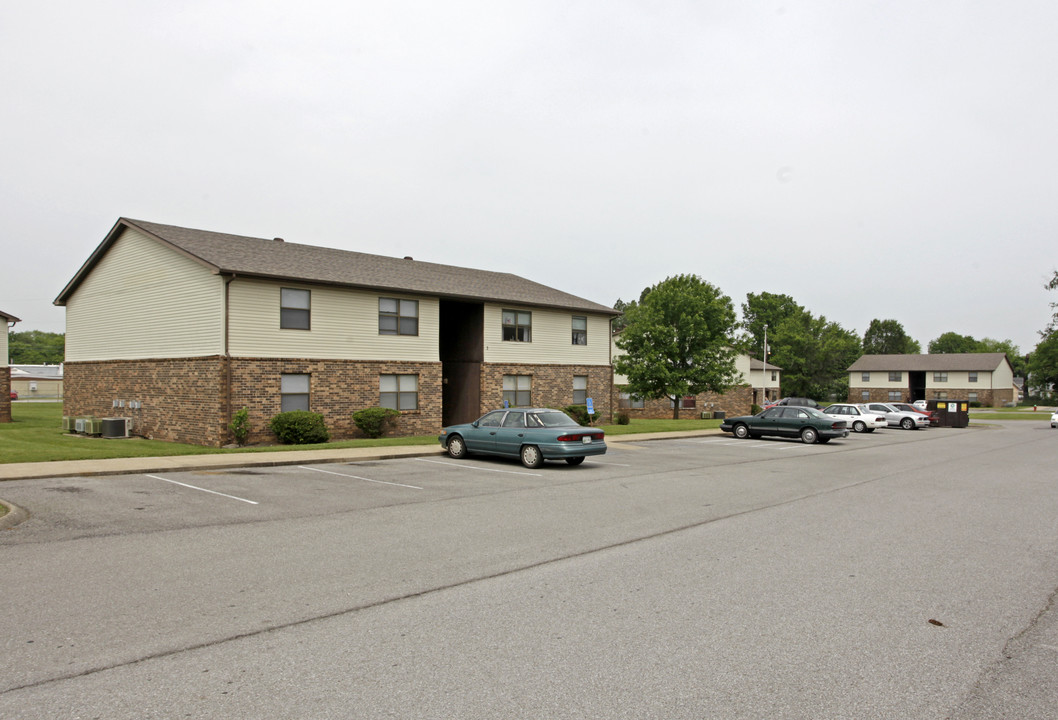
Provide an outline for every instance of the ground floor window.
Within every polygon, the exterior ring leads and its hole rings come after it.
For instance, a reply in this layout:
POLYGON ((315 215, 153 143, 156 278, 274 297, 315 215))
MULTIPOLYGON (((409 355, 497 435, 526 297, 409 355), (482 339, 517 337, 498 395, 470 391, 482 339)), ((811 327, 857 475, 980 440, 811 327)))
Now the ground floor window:
POLYGON ((588 395, 587 392, 588 376, 576 375, 573 378, 573 404, 577 405, 586 404, 588 395))
POLYGON ((506 406, 511 407, 527 407, 531 405, 531 386, 532 376, 526 375, 503 375, 503 400, 506 406))
POLYGON ((902 395, 900 391, 888 391, 888 400, 891 402, 896 402, 901 401, 902 395))
POLYGON ((976 392, 969 392, 968 395, 968 401, 972 403, 978 401, 978 393, 976 392))
POLYGON ((645 406, 644 399, 633 396, 629 393, 625 392, 620 392, 618 402, 620 408, 633 409, 643 409, 645 406))
POLYGON ((865 403, 870 401, 870 390, 861 390, 861 402, 865 402, 865 403))
POLYGON ((309 411, 310 383, 310 374, 282 374, 280 391, 281 397, 281 411, 285 412, 297 410, 309 411))
MULTIPOLYGON (((680 407, 683 409, 694 409, 696 406, 696 396, 692 395, 684 395, 680 401, 680 407)), ((675 404, 670 398, 670 408, 674 408, 675 404)))
POLYGON ((938 391, 934 393, 934 398, 937 399, 944 400, 948 399, 948 393, 945 391, 938 391))
POLYGON ((403 411, 418 410, 418 376, 411 374, 404 375, 392 374, 380 375, 380 407, 403 411))

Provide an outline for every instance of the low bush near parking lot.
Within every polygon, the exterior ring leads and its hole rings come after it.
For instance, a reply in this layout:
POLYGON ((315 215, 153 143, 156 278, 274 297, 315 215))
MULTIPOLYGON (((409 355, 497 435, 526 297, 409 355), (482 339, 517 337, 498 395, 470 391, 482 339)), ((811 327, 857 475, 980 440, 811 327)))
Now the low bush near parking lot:
POLYGON ((298 410, 281 413, 273 417, 269 423, 269 428, 276 436, 279 442, 286 444, 307 444, 324 443, 329 441, 330 436, 322 415, 308 411, 298 410))
POLYGON ((389 408, 371 407, 353 413, 352 417, 355 425, 367 438, 380 438, 386 431, 395 427, 396 419, 401 414, 397 411, 389 408))
POLYGON ((600 417, 600 413, 588 414, 586 405, 569 405, 561 409, 580 425, 588 426, 600 417))

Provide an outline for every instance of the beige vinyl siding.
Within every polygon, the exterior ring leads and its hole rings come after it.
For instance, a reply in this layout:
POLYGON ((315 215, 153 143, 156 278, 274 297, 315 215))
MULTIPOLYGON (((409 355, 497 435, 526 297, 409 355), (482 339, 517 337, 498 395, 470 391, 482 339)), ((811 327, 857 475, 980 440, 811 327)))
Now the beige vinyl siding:
MULTIPOLYGON (((989 373, 983 372, 979 372, 978 384, 985 382, 990 382, 991 388, 998 390, 1004 390, 1014 386, 1014 381, 1013 371, 1009 363, 1002 361, 998 366, 991 374, 991 379, 986 377, 989 373)), ((1013 399, 1017 399, 1016 391, 1013 399)))
POLYGON ((0 367, 8 367, 9 359, 8 330, 6 320, 0 315, 0 322, 4 323, 3 332, 0 332, 0 367))
POLYGON ((609 365, 610 335, 609 316, 588 314, 580 311, 561 311, 513 305, 486 304, 484 308, 484 360, 488 363, 496 363, 609 365), (502 341, 502 313, 504 309, 532 312, 532 342, 502 341), (572 345, 572 319, 574 315, 587 318, 587 345, 572 345))
MULTIPOLYGON (((851 389, 870 388, 893 390, 906 390, 910 385, 909 371, 903 370, 899 381, 889 381, 889 371, 870 371, 870 381, 862 381, 862 374, 865 371, 854 371, 849 373, 849 385, 851 389)), ((927 384, 932 375, 931 373, 927 373, 927 384)))
POLYGON ((198 263, 130 228, 122 234, 68 300, 66 307, 66 361, 188 357, 223 354, 223 280, 198 263))
POLYGON ((230 353, 236 357, 270 357, 435 362, 439 360, 439 303, 437 299, 303 284, 239 278, 230 286, 230 353), (379 335, 379 297, 392 297, 418 300, 419 316, 419 336, 379 335), (304 289, 311 291, 310 330, 280 329, 280 288, 304 289))
POLYGON ((972 391, 977 387, 981 390, 1004 389, 1013 385, 1013 376, 1007 365, 1003 363, 997 369, 995 373, 988 371, 977 371, 977 381, 972 383, 969 380, 969 371, 947 371, 948 382, 934 382, 933 377, 933 371, 926 371, 926 389, 941 390, 952 388, 966 389, 972 391), (1004 369, 1006 377, 1001 379, 999 375, 1004 369))

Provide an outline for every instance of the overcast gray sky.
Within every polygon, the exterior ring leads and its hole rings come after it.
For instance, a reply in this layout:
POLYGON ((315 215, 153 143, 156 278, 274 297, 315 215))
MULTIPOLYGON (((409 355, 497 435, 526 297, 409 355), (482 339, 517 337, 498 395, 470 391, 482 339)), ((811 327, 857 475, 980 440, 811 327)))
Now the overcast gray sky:
POLYGON ((55 0, 4 4, 0 16, 3 272, 0 281, 0 309, 24 319, 16 330, 64 331, 64 312, 50 303, 120 217, 509 272, 609 305, 677 273, 697 273, 741 305, 748 292, 787 293, 805 307, 862 335, 873 318, 895 318, 923 345, 946 331, 1013 341, 1030 352, 1058 297, 1042 288, 1058 265, 1056 250, 1058 4, 1051 0, 995 2, 704 0, 693 2, 449 0, 445 2, 55 0))

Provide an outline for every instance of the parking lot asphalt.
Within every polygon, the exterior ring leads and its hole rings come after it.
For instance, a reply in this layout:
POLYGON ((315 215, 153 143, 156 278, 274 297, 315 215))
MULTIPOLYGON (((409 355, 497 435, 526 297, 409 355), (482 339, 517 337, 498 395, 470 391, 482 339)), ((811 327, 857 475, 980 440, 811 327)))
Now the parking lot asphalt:
MULTIPOLYGON (((272 452, 101 459, 0 464, 0 481, 57 477, 113 475, 134 473, 300 465, 316 463, 358 462, 409 457, 422 457, 442 454, 443 450, 437 445, 327 449, 323 450, 289 450, 272 452)), ((607 443, 706 436, 723 434, 718 429, 608 436, 607 443)))

